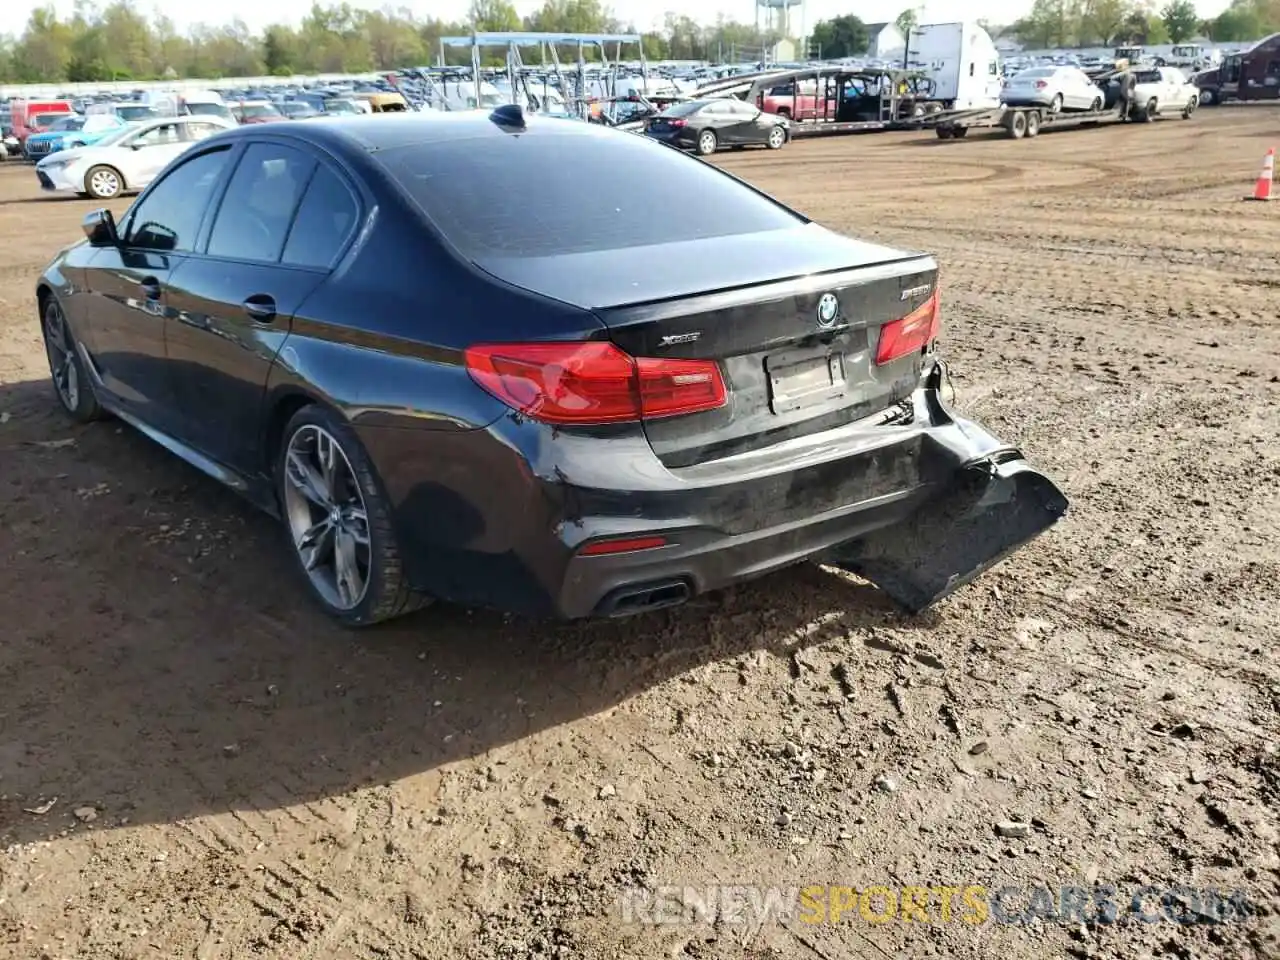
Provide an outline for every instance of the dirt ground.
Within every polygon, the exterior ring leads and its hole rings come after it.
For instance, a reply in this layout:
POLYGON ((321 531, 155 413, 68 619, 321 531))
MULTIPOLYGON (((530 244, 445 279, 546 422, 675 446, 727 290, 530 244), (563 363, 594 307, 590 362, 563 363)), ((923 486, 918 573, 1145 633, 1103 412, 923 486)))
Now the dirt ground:
POLYGON ((44 199, 25 164, 0 168, 0 950, 2 958, 565 958, 1190 957, 1279 955, 1280 859, 1280 615, 1273 599, 1280 579, 1280 206, 1241 203, 1280 127, 1280 110, 1222 108, 1182 121, 1047 134, 1032 142, 891 135, 797 143, 781 154, 727 155, 725 166, 834 228, 941 256, 946 353, 954 363, 959 407, 1026 451, 1072 498, 1070 517, 1027 549, 921 618, 903 619, 871 587, 806 567, 662 615, 596 625, 545 624, 439 607, 369 633, 341 632, 310 608, 271 522, 130 430, 110 422, 76 429, 57 410, 38 337, 32 285, 51 254, 77 237, 87 202, 44 199), (780 911, 763 922, 735 923, 731 911, 692 923, 651 923, 633 889, 712 885, 890 887, 836 921, 780 911), (1144 885, 1240 892, 1254 912, 1219 923, 1142 901, 1148 922, 1006 921, 1034 900, 1028 888, 1115 886, 1122 919, 1144 885), (981 924, 941 910, 944 893, 930 894, 927 921, 890 912, 902 886, 1018 888, 981 924))

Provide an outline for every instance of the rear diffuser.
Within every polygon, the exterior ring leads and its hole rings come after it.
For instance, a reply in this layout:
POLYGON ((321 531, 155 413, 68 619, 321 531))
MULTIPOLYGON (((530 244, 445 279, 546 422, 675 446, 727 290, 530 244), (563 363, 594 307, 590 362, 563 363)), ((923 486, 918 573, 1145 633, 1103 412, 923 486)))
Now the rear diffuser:
POLYGON ((884 528, 838 548, 826 562, 869 579, 911 614, 920 612, 965 585, 1047 530, 1065 514, 1069 503, 1053 482, 1030 466, 1017 452, 1006 450, 960 468, 948 489, 926 502, 903 523, 884 528))

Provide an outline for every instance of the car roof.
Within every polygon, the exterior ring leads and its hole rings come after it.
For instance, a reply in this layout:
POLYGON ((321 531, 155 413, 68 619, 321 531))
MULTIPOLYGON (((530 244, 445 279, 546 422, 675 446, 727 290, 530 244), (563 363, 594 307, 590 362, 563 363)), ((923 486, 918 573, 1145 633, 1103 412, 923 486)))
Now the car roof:
POLYGON ((517 131, 522 136, 598 137, 623 135, 604 126, 578 120, 525 114, 525 127, 520 128, 495 120, 495 112, 486 110, 450 111, 431 111, 390 113, 331 117, 319 122, 304 120, 280 126, 270 124, 271 129, 241 127, 216 135, 220 141, 238 137, 282 136, 338 151, 355 149, 367 152, 376 152, 414 145, 505 137, 517 131))

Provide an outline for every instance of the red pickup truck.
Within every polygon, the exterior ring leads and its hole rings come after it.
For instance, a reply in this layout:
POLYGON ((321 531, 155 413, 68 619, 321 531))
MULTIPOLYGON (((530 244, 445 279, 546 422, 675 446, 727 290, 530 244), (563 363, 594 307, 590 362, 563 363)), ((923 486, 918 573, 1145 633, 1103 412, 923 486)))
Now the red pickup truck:
POLYGON ((795 120, 810 120, 833 117, 835 113, 835 97, 819 98, 817 80, 800 80, 797 86, 797 81, 787 81, 769 88, 761 93, 757 105, 765 112, 788 117, 795 120))
POLYGON ((64 100, 33 100, 13 99, 11 103, 11 119, 13 134, 22 145, 28 136, 34 133, 44 132, 52 122, 75 112, 71 103, 64 100))

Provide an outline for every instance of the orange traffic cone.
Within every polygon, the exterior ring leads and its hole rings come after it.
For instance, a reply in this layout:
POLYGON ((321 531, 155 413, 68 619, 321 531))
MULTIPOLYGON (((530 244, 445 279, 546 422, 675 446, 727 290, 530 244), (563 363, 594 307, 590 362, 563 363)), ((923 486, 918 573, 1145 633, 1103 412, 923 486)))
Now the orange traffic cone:
POLYGON ((1265 156, 1262 169, 1257 179, 1252 196, 1245 199, 1255 201, 1270 201, 1272 197, 1272 187, 1274 175, 1275 153, 1274 148, 1269 148, 1265 156))

